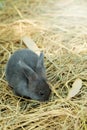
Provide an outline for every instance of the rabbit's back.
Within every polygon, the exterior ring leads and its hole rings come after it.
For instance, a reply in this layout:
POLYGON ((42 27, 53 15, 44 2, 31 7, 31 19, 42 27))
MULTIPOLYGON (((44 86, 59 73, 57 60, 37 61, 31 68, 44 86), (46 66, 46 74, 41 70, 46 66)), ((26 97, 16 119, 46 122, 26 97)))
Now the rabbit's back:
POLYGON ((6 78, 11 86, 13 86, 15 83, 15 86, 17 82, 18 84, 18 80, 26 80, 24 75, 18 63, 19 61, 23 61, 25 63, 29 66, 35 71, 38 59, 38 55, 31 51, 32 50, 25 49, 21 49, 23 50, 19 50, 14 53, 10 58, 8 61, 6 68, 6 78), (15 78, 15 82, 14 80, 15 78))
POLYGON ((8 62, 8 65, 12 66, 11 65, 13 66, 16 65, 19 60, 22 60, 24 62, 33 69, 35 69, 36 63, 37 65, 38 58, 37 54, 36 54, 30 50, 26 49, 21 49, 23 50, 19 50, 14 53, 10 58, 8 62))

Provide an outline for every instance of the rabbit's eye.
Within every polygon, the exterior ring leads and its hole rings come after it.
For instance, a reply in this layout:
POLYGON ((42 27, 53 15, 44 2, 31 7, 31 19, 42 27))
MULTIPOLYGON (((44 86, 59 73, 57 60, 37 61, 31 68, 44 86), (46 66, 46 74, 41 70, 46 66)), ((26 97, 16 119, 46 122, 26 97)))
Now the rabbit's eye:
POLYGON ((42 97, 44 94, 44 93, 40 91, 39 93, 42 97))

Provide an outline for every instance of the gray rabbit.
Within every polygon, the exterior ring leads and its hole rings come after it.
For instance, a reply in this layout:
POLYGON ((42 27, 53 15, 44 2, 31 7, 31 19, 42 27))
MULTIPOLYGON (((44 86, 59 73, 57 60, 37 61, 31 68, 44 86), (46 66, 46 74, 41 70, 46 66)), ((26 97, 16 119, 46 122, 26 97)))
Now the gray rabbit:
POLYGON ((46 80, 46 76, 44 64, 44 56, 42 52, 40 54, 40 56, 39 56, 32 51, 28 49, 23 49, 19 50, 15 52, 14 53, 10 58, 8 61, 6 68, 6 78, 10 86, 12 87, 15 94, 26 98, 29 98, 40 101, 44 101, 48 100, 51 92, 51 90, 46 80))

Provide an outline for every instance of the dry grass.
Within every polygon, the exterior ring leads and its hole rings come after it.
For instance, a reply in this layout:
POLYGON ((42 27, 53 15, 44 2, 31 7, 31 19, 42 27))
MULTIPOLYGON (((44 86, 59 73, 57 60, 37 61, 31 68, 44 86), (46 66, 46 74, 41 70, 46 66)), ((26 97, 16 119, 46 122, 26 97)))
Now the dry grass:
POLYGON ((49 1, 43 0, 18 0, 12 1, 8 0, 4 6, 0 11, 0 130, 87 130, 87 4, 86 0, 67 0, 67 2, 63 0, 47 0, 49 1), (26 36, 26 35, 32 38, 36 43, 40 49, 44 51, 45 57, 45 62, 47 73, 47 77, 51 86, 52 90, 50 101, 46 103, 42 103, 35 101, 20 98, 14 95, 12 91, 9 87, 5 79, 5 67, 8 59, 11 54, 16 50, 21 48, 25 48, 25 46, 21 40, 22 36, 26 36), (74 81, 78 76, 83 82, 83 86, 78 94, 72 99, 67 101, 66 99, 69 89, 74 81))

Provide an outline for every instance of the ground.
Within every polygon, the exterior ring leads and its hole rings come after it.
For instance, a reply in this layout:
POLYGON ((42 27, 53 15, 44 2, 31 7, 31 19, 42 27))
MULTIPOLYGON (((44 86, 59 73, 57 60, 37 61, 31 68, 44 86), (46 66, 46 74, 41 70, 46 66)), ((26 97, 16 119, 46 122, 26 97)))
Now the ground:
POLYGON ((87 1, 85 0, 43 0, 12 0, 14 1, 8 0, 6 1, 2 0, 0 4, 0 98, 0 129, 3 130, 87 130, 87 1), (47 78, 50 85, 52 91, 50 99, 47 103, 43 103, 15 96, 12 91, 7 82, 5 78, 5 70, 6 64, 9 58, 14 51, 23 48, 27 48, 25 44, 21 41, 23 36, 26 36, 32 39, 41 50, 43 50, 45 56, 44 61, 45 62, 47 78), (82 86, 79 92, 73 97, 67 100, 67 96, 75 81, 78 77, 82 82, 82 86))

